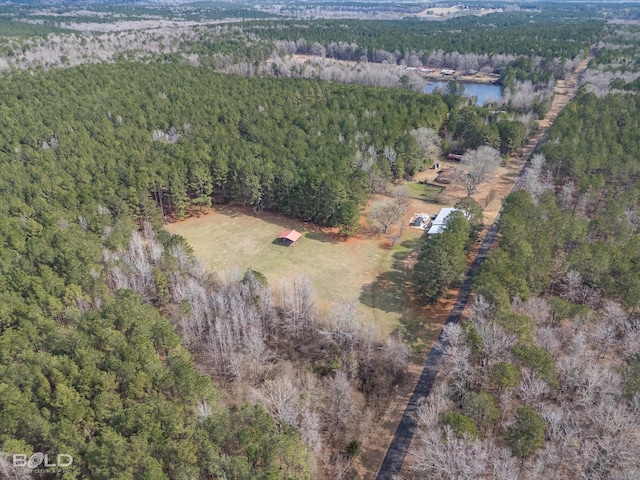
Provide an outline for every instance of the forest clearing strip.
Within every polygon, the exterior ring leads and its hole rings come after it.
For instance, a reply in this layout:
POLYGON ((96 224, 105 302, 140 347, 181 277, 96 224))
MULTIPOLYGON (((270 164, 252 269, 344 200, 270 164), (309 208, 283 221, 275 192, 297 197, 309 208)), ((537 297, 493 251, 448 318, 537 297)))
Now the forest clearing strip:
MULTIPOLYGON (((417 414, 420 403, 430 393, 443 362, 448 344, 448 340, 441 332, 427 356, 422 373, 417 382, 412 395, 404 411, 375 480, 390 480, 401 471, 405 459, 417 429, 417 414)), ((509 170, 520 169, 517 175, 512 182, 507 182, 509 188, 501 188, 495 195, 500 201, 513 191, 521 188, 523 175, 527 161, 535 149, 543 140, 548 129, 559 113, 577 93, 577 78, 586 68, 591 56, 588 56, 574 71, 569 81, 558 83, 552 106, 542 123, 541 127, 524 150, 523 155, 516 159, 512 157, 513 168, 509 170)), ((471 284, 478 267, 486 258, 494 242, 498 232, 497 214, 493 220, 459 290, 455 303, 444 325, 460 322, 471 292, 471 284)))

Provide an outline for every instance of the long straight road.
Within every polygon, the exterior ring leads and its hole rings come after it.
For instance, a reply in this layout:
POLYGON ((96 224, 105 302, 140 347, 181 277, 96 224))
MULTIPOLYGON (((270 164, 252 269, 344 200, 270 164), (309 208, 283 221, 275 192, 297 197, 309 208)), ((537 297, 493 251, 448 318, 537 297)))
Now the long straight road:
MULTIPOLYGON (((417 428, 417 415, 420 401, 429 395, 443 362, 448 345, 448 341, 441 332, 438 338, 427 356, 423 369, 403 414, 375 480, 390 480, 401 471, 404 461, 417 428)), ((501 199, 507 196, 510 192, 521 188, 524 169, 526 162, 536 148, 544 139, 548 129, 559 113, 577 93, 577 83, 578 77, 586 68, 588 61, 593 57, 589 56, 577 67, 569 79, 565 81, 559 81, 555 89, 554 101, 548 114, 541 123, 538 131, 524 150, 522 158, 517 160, 513 158, 510 160, 519 171, 516 179, 503 191, 499 192, 501 199)), ((448 316, 445 325, 459 322, 465 309, 471 293, 471 283, 478 268, 485 259, 493 245, 498 232, 497 217, 488 230, 481 246, 468 271, 464 282, 460 288, 455 303, 448 316)))
MULTIPOLYGON (((417 416, 420 400, 424 398, 430 393, 437 375, 442 365, 448 345, 448 341, 441 331, 440 335, 431 349, 425 362, 424 368, 398 426, 381 468, 376 478, 380 480, 389 480, 400 471, 417 427, 417 416)), ((459 322, 468 301, 471 291, 471 281, 481 263, 485 260, 498 232, 498 224, 494 222, 488 231, 460 289, 455 303, 446 321, 445 325, 459 322)))

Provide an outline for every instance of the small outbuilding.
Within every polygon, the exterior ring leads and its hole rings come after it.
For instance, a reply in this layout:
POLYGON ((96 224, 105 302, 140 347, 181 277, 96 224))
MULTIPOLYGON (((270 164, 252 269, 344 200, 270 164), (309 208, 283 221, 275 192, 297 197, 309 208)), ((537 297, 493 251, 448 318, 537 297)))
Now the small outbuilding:
POLYGON ((431 223, 431 216, 427 213, 417 213, 412 216, 410 222, 410 226, 418 228, 425 230, 428 228, 431 223))
POLYGON ((294 230, 286 230, 279 235, 278 238, 283 245, 289 246, 296 242, 302 235, 301 233, 294 230))
POLYGON ((449 184, 453 183, 456 178, 458 174, 458 170, 453 167, 448 167, 438 172, 438 176, 436 177, 435 182, 442 184, 449 184))

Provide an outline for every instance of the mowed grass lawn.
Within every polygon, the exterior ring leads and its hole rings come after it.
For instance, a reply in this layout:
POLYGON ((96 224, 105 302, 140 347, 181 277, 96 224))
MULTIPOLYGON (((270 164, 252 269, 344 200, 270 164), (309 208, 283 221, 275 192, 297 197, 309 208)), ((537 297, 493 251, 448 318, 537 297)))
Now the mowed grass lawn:
POLYGON ((422 231, 407 227, 399 244, 391 248, 383 247, 383 238, 374 236, 342 239, 333 233, 324 231, 315 226, 268 212, 256 214, 249 209, 222 207, 214 209, 208 214, 167 225, 167 231, 183 236, 210 271, 218 273, 237 267, 243 272, 250 268, 264 274, 272 287, 299 274, 307 274, 314 286, 320 311, 327 311, 333 302, 342 302, 355 299, 358 305, 358 316, 361 321, 375 324, 383 334, 388 334, 398 328, 406 309, 408 272, 401 269, 399 260, 409 249, 414 247, 422 231), (280 233, 289 229, 296 229, 303 235, 294 245, 287 247, 274 242, 280 233))
POLYGON ((416 199, 421 200, 427 202, 433 202, 436 197, 444 190, 444 187, 432 184, 419 183, 415 182, 409 182, 405 184, 409 187, 410 197, 416 199))

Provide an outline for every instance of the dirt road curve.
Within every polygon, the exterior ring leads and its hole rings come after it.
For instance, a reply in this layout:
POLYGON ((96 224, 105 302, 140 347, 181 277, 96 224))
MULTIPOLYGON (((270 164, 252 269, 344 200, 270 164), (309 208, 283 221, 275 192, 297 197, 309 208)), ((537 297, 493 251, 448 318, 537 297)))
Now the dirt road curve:
MULTIPOLYGON (((416 384, 410 399, 399 422, 395 433, 375 480, 391 480, 401 469, 417 427, 417 413, 419 402, 429 394, 442 364, 448 343, 441 333, 428 355, 421 374, 416 384)), ((510 158, 508 171, 502 175, 496 194, 501 199, 515 189, 519 188, 525 164, 537 145, 542 141, 548 129, 559 113, 576 94, 578 77, 586 68, 591 56, 578 65, 571 78, 565 81, 558 81, 552 106, 544 120, 540 121, 540 128, 525 148, 522 156, 510 158)), ((470 267, 464 282, 460 288, 454 305, 445 323, 459 323, 470 295, 471 282, 479 266, 485 259, 494 242, 498 232, 498 227, 494 217, 481 246, 470 267)))

